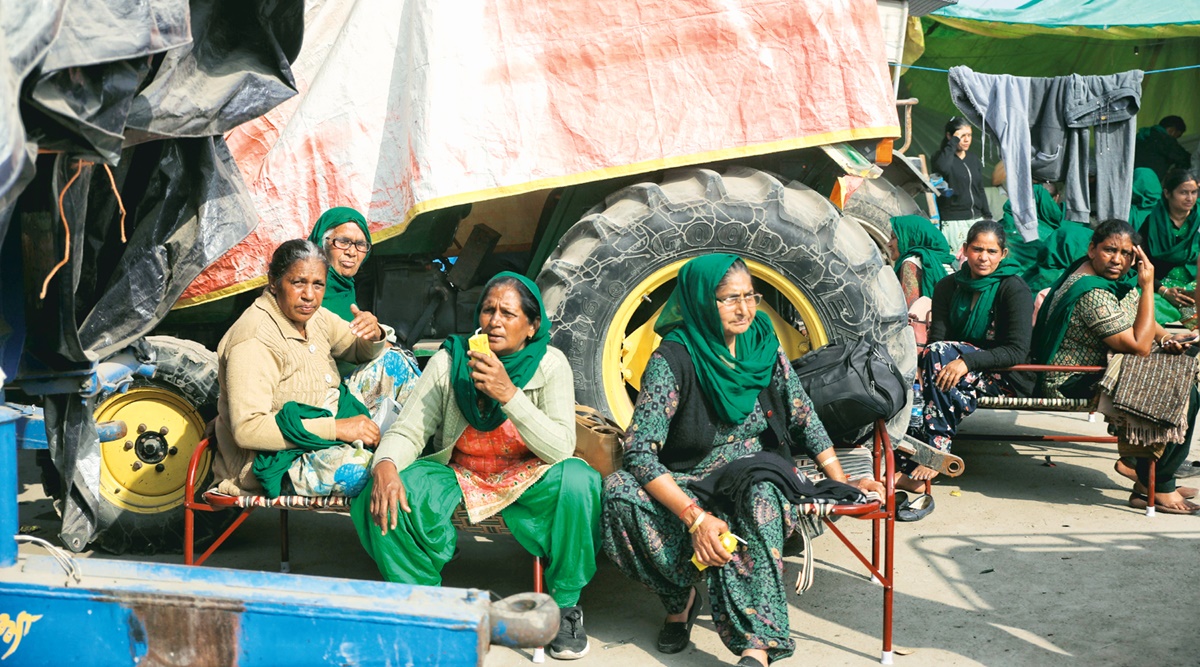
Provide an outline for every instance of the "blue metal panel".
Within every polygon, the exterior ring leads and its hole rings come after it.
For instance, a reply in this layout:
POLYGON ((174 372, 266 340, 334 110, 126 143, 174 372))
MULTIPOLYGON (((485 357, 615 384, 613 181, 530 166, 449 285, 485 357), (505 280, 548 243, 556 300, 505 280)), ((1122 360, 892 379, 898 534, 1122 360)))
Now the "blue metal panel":
POLYGON ((127 665, 144 656, 160 656, 159 664, 237 664, 243 667, 286 665, 481 665, 488 643, 488 599, 480 591, 169 565, 87 559, 77 560, 83 582, 69 581, 52 558, 23 556, 14 567, 0 569, 0 630, 13 629, 14 642, 0 643, 0 656, 20 641, 9 660, 22 665, 127 665))
MULTIPOLYGON (((0 405, 0 567, 6 567, 15 563, 17 550, 15 539, 18 529, 16 448, 16 424, 19 414, 0 405)), ((0 629, 1 637, 4 629, 0 629)))
POLYGON ((39 407, 12 403, 0 403, 0 413, 16 412, 14 423, 17 449, 27 450, 48 449, 48 443, 45 428, 43 409, 39 407))

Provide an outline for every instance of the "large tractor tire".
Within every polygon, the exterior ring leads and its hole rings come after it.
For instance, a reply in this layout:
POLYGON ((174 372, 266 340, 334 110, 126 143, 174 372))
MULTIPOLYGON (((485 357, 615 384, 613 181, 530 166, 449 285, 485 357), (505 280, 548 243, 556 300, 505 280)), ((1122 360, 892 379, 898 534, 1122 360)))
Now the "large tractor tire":
MULTIPOLYGON (((910 383, 915 375, 915 342, 907 321, 905 302, 893 270, 885 266, 875 244, 857 221, 842 216, 826 198, 798 182, 784 184, 768 173, 746 168, 733 168, 722 174, 702 168, 670 173, 661 184, 646 183, 625 188, 598 205, 568 231, 538 277, 548 313, 555 324, 551 341, 572 361, 577 402, 600 409, 622 425, 628 425, 642 371, 659 340, 652 329, 681 265, 691 257, 714 252, 732 252, 746 259, 760 291, 766 295, 761 308, 771 317, 784 348, 792 359, 826 343, 865 337, 885 345, 910 383)), ((888 427, 895 437, 902 433, 910 415, 903 409, 888 427)))
MULTIPOLYGON (((156 370, 154 378, 136 378, 125 393, 106 393, 96 398, 95 421, 125 421, 129 431, 124 438, 100 444, 101 461, 100 488, 94 491, 98 502, 96 519, 97 527, 91 546, 115 554, 149 554, 181 551, 183 542, 183 498, 188 465, 209 421, 216 416, 218 391, 216 354, 196 342, 153 335, 145 340, 154 349, 156 370)), ((195 531, 199 544, 212 539, 214 532, 233 518, 231 512, 198 513, 195 531)), ((211 454, 202 460, 197 479, 206 482, 211 463, 211 454)), ((57 496, 61 496, 61 482, 57 483, 57 496)))

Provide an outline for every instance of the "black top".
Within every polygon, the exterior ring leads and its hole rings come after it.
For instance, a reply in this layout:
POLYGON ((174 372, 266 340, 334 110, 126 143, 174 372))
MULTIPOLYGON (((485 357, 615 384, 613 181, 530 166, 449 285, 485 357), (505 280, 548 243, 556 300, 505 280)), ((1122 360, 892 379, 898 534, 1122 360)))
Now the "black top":
MULTIPOLYGON (((977 352, 962 357, 969 370, 975 371, 1009 367, 1014 365, 1028 363, 1032 332, 1033 299, 1029 286, 1018 276, 1009 276, 1001 279, 989 318, 992 324, 984 340, 963 340, 981 349, 977 352)), ((931 310, 932 320, 927 339, 929 343, 947 340, 948 316, 956 285, 954 276, 948 276, 937 283, 933 294, 931 310)), ((1034 374, 1026 372, 1008 373, 1008 382, 1022 396, 1030 396, 1035 383, 1034 374)))
POLYGON ((1186 150, 1179 144, 1177 140, 1164 132, 1152 128, 1141 136, 1135 143, 1135 149, 1134 168, 1144 167, 1153 170, 1162 182, 1171 167, 1180 168, 1191 168, 1191 157, 1186 150))
POLYGON ((949 142, 934 158, 933 162, 936 170, 941 174, 954 193, 952 197, 937 197, 937 203, 941 220, 968 220, 981 217, 992 218, 984 190, 981 158, 968 151, 963 159, 958 158, 954 144, 949 142))

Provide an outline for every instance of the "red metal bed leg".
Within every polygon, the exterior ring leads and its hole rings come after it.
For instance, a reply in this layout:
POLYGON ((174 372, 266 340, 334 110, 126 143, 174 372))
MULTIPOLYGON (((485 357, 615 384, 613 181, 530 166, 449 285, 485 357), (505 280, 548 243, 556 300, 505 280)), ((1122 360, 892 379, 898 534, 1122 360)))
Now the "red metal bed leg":
POLYGON ((189 500, 185 499, 184 516, 184 559, 185 565, 194 565, 194 510, 191 508, 189 500))
POLYGON ((1155 516, 1155 506, 1156 468, 1157 463, 1155 458, 1151 455, 1149 469, 1149 475, 1147 481, 1147 488, 1148 494, 1146 516, 1151 517, 1155 516))
MULTIPOLYGON (((533 566, 534 593, 545 593, 544 576, 544 563, 542 558, 535 556, 533 566)), ((531 659, 533 663, 542 664, 545 660, 545 647, 535 648, 531 659)))
MULTIPOLYGON (((881 472, 883 437, 880 433, 886 434, 886 430, 882 430, 878 422, 874 431, 873 455, 875 478, 880 480, 881 472)), ((880 519, 872 519, 872 566, 878 571, 880 555, 880 519)), ((889 488, 894 484, 894 480, 889 480, 884 483, 889 488)), ((888 476, 892 477, 889 469, 888 476)))

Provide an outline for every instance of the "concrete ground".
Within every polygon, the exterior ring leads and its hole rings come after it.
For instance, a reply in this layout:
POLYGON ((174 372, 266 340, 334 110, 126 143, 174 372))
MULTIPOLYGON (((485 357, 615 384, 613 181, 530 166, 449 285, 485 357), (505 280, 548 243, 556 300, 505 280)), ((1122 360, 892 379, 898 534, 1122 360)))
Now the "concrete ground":
MULTIPOLYGON (((966 460, 966 473, 935 484, 936 511, 921 523, 897 524, 895 620, 896 665, 1200 665, 1194 605, 1200 597, 1195 565, 1200 544, 1200 517, 1158 515, 1152 519, 1126 505, 1129 484, 1112 471, 1116 451, 1113 445, 1059 444, 1046 445, 993 442, 958 444, 955 451, 966 460)), ((815 546, 817 569, 814 587, 802 596, 791 595, 791 625, 797 654, 778 665, 871 665, 879 661, 882 589, 869 581, 860 563, 828 532, 815 546)), ((700 615, 690 648, 674 656, 658 655, 653 645, 664 612, 654 596, 624 577, 601 555, 598 573, 582 598, 592 651, 577 665, 722 665, 737 661, 720 643, 707 612, 700 615)), ((367 579, 380 577, 344 515, 292 513, 292 569, 294 573, 367 579)), ((446 585, 488 588, 504 595, 530 589, 531 560, 511 538, 484 539, 463 534, 460 557, 444 570, 446 585)), ((209 561, 212 566, 272 570, 278 565, 277 524, 273 513, 260 512, 209 561)), ((1103 422, 1088 423, 1085 415, 1035 415, 998 411, 971 416, 963 432, 988 434, 1001 431, 1103 433, 1103 422)), ((37 480, 31 455, 21 453, 20 524, 38 527, 35 534, 55 541, 59 523, 37 480)), ((484 663, 489 667, 530 664, 527 652, 493 648, 484 663)), ((838 525, 865 546, 870 538, 869 523, 846 519, 838 525)), ((182 556, 163 556, 153 560, 180 563, 182 556)))

